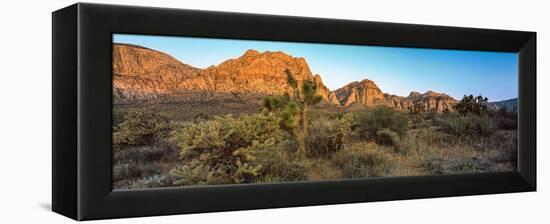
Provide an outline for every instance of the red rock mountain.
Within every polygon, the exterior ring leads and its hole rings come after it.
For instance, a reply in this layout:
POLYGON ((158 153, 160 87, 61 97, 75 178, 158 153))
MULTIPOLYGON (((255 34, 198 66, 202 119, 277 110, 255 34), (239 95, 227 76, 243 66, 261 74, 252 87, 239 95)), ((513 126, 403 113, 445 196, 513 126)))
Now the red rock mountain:
POLYGON ((289 69, 299 86, 306 80, 315 80, 320 88, 319 94, 328 101, 330 92, 324 85, 319 77, 314 78, 305 58, 296 58, 281 52, 260 52, 253 50, 248 50, 241 57, 227 60, 216 66, 211 66, 205 69, 199 69, 182 63, 164 53, 136 46, 115 44, 113 48, 113 72, 114 76, 113 87, 115 103, 120 103, 143 99, 147 100, 159 98, 159 96, 194 94, 193 98, 200 100, 216 98, 261 95, 275 95, 293 92, 289 84, 285 70, 289 69))
POLYGON ((426 109, 438 111, 451 110, 455 100, 447 95, 429 91, 423 94, 413 92, 407 97, 384 94, 373 81, 367 79, 350 83, 339 89, 332 91, 325 86, 319 74, 313 75, 305 59, 289 55, 279 51, 275 52, 260 52, 253 50, 248 50, 240 57, 227 60, 218 65, 209 67, 205 69, 196 68, 181 62, 169 55, 161 52, 139 46, 124 44, 113 44, 113 98, 115 104, 140 101, 144 102, 169 101, 199 101, 218 100, 253 97, 257 99, 261 96, 282 94, 293 92, 292 87, 288 84, 285 70, 290 70, 294 78, 300 86, 305 80, 312 80, 317 87, 319 93, 327 104, 346 107, 355 104, 360 104, 370 107, 380 105, 384 105, 400 110, 407 110, 418 102, 423 104, 426 109))
POLYGON ((169 94, 180 89, 183 81, 194 78, 200 70, 189 65, 184 64, 171 56, 154 50, 138 46, 122 44, 114 44, 112 56, 113 76, 113 95, 115 103, 123 101, 140 100, 150 100, 156 98, 160 95, 169 94))
POLYGON ((348 84, 343 87, 336 90, 335 93, 338 98, 342 106, 348 106, 355 103, 359 103, 368 106, 373 106, 380 105, 384 104, 385 99, 383 93, 373 81, 366 79, 359 82, 358 81, 352 82, 348 84))

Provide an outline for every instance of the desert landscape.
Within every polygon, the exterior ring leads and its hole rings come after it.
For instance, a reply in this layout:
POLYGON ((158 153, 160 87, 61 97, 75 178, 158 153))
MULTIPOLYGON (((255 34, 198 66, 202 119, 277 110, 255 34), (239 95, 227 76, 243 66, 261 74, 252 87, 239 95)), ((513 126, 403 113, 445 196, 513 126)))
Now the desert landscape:
POLYGON ((282 51, 259 51, 251 48, 235 58, 230 58, 205 68, 199 68, 157 50, 132 44, 114 43, 113 51, 113 189, 129 189, 194 186, 199 185, 319 181, 353 178, 366 178, 513 171, 517 166, 517 97, 495 102, 484 96, 464 91, 462 99, 456 99, 443 92, 410 90, 409 95, 401 96, 379 88, 375 80, 371 80, 366 76, 335 89, 329 89, 323 82, 323 76, 311 70, 306 58, 293 56, 282 51))

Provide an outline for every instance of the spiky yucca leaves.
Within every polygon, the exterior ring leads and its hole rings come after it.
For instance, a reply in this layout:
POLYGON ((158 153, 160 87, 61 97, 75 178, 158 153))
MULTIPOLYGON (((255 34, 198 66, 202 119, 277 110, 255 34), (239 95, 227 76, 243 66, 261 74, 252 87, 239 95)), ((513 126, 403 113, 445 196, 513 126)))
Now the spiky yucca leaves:
POLYGON ((288 98, 287 98, 283 96, 267 96, 262 99, 262 106, 270 111, 277 111, 282 109, 288 102, 288 98))
POLYGON ((471 114, 469 115, 451 114, 444 117, 435 120, 437 124, 441 127, 441 130, 448 133, 459 137, 463 136, 480 137, 486 137, 492 135, 496 131, 497 127, 497 123, 495 119, 487 115, 483 115, 479 116, 471 114))
POLYGON ((271 149, 282 137, 278 119, 271 113, 258 113, 260 114, 249 115, 217 117, 213 120, 189 125, 173 132, 171 140, 179 146, 182 165, 171 172, 180 178, 174 184, 179 185, 204 184, 224 184, 247 183, 255 182, 259 175, 262 167, 256 160, 255 156, 258 151, 271 149))

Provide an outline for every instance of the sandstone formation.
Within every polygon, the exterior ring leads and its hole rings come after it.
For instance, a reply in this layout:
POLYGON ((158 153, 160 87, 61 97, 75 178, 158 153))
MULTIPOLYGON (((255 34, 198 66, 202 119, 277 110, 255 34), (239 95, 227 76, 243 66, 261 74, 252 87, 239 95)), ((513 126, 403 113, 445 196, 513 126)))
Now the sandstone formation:
POLYGON ((348 84, 343 87, 336 90, 335 93, 339 100, 341 105, 348 106, 354 103, 359 103, 364 105, 369 106, 383 105, 384 101, 384 96, 382 92, 374 82, 370 80, 366 79, 359 82, 357 81, 348 84))
POLYGON ((413 106, 416 101, 411 98, 388 94, 384 94, 386 105, 392 108, 399 110, 410 110, 413 106))
POLYGON ((410 110, 416 104, 420 104, 424 112, 425 111, 431 111, 440 113, 446 111, 453 112, 453 106, 457 101, 451 97, 446 94, 433 92, 434 91, 428 91, 423 94, 413 91, 406 97, 399 96, 387 94, 384 94, 387 106, 394 108, 398 110, 410 110))
POLYGON ((333 105, 340 105, 340 103, 335 93, 331 92, 323 83, 319 74, 316 74, 314 77, 314 83, 317 89, 319 95, 320 94, 322 96, 325 101, 333 105))
POLYGON ((442 93, 438 93, 431 91, 427 91, 426 93, 422 94, 422 95, 419 101, 423 104, 424 108, 425 111, 429 111, 442 112, 447 110, 448 111, 453 111, 453 106, 456 102, 456 100, 446 94, 442 93))
POLYGON ((169 94, 181 88, 182 81, 190 79, 196 76, 200 69, 198 69, 180 62, 171 56, 154 50, 134 45, 120 44, 114 44, 112 53, 113 89, 113 96, 116 104, 118 101, 152 99, 164 94, 169 94))
POLYGON ((275 52, 259 52, 255 50, 248 50, 240 57, 227 60, 217 65, 202 69, 185 64, 167 54, 139 46, 124 44, 113 44, 113 103, 173 101, 196 102, 243 99, 257 99, 266 95, 277 95, 294 92, 293 88, 289 85, 286 70, 289 70, 300 87, 306 79, 314 82, 318 93, 328 105, 347 107, 354 104, 363 105, 368 107, 381 106, 387 106, 399 110, 409 110, 416 104, 420 104, 425 111, 452 111, 456 100, 446 94, 429 91, 422 94, 414 91, 405 97, 383 93, 374 81, 368 79, 352 82, 336 90, 332 91, 325 86, 319 74, 313 75, 305 59, 294 57, 279 51, 275 52))
POLYGON ((314 77, 305 59, 293 57, 282 52, 260 52, 253 50, 248 50, 241 57, 227 60, 216 66, 211 66, 205 69, 198 69, 182 63, 164 53, 136 46, 115 44, 113 48, 113 72, 114 76, 113 87, 115 103, 130 99, 148 99, 154 96, 179 95, 191 96, 194 100, 210 99, 214 96, 219 98, 241 96, 277 95, 287 93, 292 93, 292 87, 288 84, 286 70, 289 70, 300 87, 305 80, 315 81, 319 88, 319 93, 328 102, 330 92, 322 82, 320 76, 314 77))

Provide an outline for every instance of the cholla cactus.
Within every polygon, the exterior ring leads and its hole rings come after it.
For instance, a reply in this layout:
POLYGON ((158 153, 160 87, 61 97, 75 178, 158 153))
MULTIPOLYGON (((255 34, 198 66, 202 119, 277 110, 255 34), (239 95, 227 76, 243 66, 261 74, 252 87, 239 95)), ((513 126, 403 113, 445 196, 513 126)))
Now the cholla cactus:
POLYGON ((222 117, 217 117, 213 120, 188 125, 179 130, 173 132, 171 140, 180 147, 180 154, 183 165, 171 172, 180 178, 175 184, 210 184, 243 183, 254 182, 261 169, 261 165, 255 162, 255 155, 257 151, 271 149, 282 137, 277 118, 271 113, 260 113, 253 115, 243 115, 236 117, 229 115, 222 117))
POLYGON ((147 145, 164 136, 168 129, 168 119, 165 114, 147 110, 130 110, 125 116, 123 122, 113 127, 113 146, 117 149, 127 146, 147 145))

